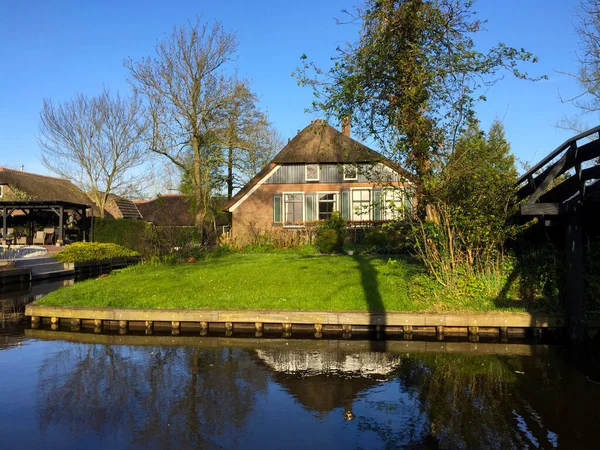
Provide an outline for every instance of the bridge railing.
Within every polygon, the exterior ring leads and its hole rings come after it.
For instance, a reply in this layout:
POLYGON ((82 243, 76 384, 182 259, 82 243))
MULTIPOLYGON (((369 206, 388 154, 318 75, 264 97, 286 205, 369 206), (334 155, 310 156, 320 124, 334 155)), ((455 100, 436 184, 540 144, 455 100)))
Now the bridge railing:
POLYGON ((595 179, 600 179, 600 165, 583 169, 582 164, 600 156, 600 125, 587 131, 568 139, 519 178, 516 184, 519 199, 527 199, 527 203, 544 202, 562 202, 579 193, 583 198, 585 194, 586 182, 595 179), (568 172, 575 167, 575 175, 549 189, 558 177, 568 172), (580 146, 577 141, 588 138, 592 138, 594 134, 598 134, 597 138, 580 146))

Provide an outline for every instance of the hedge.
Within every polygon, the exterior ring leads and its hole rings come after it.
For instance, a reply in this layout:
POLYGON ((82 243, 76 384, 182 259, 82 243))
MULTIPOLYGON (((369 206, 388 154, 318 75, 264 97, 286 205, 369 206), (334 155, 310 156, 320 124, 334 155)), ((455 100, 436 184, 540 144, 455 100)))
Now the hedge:
POLYGON ((56 260, 60 262, 67 263, 81 262, 99 260, 104 260, 116 258, 135 257, 139 256, 138 252, 129 249, 116 244, 110 243, 77 242, 66 246, 65 245, 64 249, 55 256, 56 260))
POLYGON ((198 242, 198 235, 196 227, 177 227, 153 226, 144 221, 125 219, 95 218, 94 223, 94 231, 92 236, 93 242, 114 243, 138 251, 144 259, 166 255, 176 250, 180 250, 192 246, 198 242))

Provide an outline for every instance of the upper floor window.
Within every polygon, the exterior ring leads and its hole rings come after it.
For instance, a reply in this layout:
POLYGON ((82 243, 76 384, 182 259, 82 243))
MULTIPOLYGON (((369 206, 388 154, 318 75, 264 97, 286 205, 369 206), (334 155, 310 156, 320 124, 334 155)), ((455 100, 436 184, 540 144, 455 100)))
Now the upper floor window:
POLYGON ((305 177, 306 181, 319 181, 319 165, 317 164, 307 164, 305 167, 305 177))
POLYGON ((358 178, 358 174, 357 167, 352 165, 344 165, 343 170, 343 179, 346 180, 357 180, 358 178))
POLYGON ((2 185, 0 185, 0 198, 2 198, 4 194, 4 186, 2 185))

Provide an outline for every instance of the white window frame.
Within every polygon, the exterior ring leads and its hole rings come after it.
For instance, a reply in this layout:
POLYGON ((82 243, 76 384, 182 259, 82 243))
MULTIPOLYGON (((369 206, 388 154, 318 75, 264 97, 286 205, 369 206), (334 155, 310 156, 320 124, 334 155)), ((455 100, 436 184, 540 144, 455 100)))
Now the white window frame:
POLYGON ((403 188, 397 187, 399 188, 384 188, 382 191, 382 216, 381 214, 383 220, 392 220, 399 219, 403 218, 404 213, 402 210, 404 203, 405 197, 405 193, 403 188), (390 211, 390 204, 391 200, 392 201, 398 202, 394 211, 390 211), (394 198, 396 193, 399 194, 399 198, 394 198))
POLYGON ((306 210, 305 205, 305 192, 282 192, 282 196, 283 210, 282 220, 283 228, 304 228, 304 224, 290 224, 286 222, 287 216, 286 195, 302 195, 301 205, 302 203, 302 223, 306 222, 305 217, 306 210))
POLYGON ((305 180, 306 182, 313 181, 320 181, 320 167, 318 163, 314 164, 306 164, 305 167, 305 180), (317 168, 317 177, 315 178, 309 178, 308 175, 308 167, 310 166, 316 166, 317 168))
POLYGON ((357 221, 372 220, 373 212, 372 201, 373 203, 373 187, 357 187, 353 188, 350 188, 350 200, 349 198, 350 203, 349 208, 350 206, 350 220, 357 221), (353 205, 354 201, 353 200, 353 191, 361 191, 366 190, 370 191, 369 196, 369 203, 368 214, 367 216, 363 215, 357 216, 355 209, 353 205))
POLYGON ((321 220, 319 217, 319 202, 320 204, 319 196, 322 195, 332 194, 334 195, 333 208, 333 212, 340 211, 340 192, 336 191, 323 191, 321 192, 317 192, 316 195, 316 210, 317 220, 321 220))
POLYGON ((4 194, 4 185, 0 184, 0 198, 3 198, 4 194))
POLYGON ((358 168, 356 165, 348 164, 344 164, 343 167, 343 180, 346 181, 357 181, 358 179, 358 168), (346 174, 346 167, 352 167, 355 171, 355 176, 353 177, 347 177, 346 174))

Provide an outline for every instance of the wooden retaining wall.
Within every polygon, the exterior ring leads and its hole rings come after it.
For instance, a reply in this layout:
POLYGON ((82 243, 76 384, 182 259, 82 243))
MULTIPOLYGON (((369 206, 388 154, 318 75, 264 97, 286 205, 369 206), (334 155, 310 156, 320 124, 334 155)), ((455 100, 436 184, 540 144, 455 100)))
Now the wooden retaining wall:
POLYGON ((34 303, 26 306, 25 315, 31 317, 32 328, 36 329, 48 322, 54 330, 62 326, 70 326, 75 330, 88 327, 99 333, 104 329, 117 329, 124 335, 130 329, 141 329, 152 335, 155 328, 169 330, 176 336, 182 329, 199 330, 203 336, 210 330, 224 330, 228 336, 237 331, 245 333, 254 332, 258 335, 270 332, 283 333, 288 336, 293 332, 304 333, 314 333, 316 337, 321 337, 323 333, 342 333, 348 336, 352 333, 413 334, 432 334, 441 339, 446 335, 464 335, 475 337, 482 333, 507 338, 512 334, 522 335, 528 328, 538 332, 543 328, 564 328, 564 316, 555 314, 527 313, 448 314, 426 314, 395 312, 380 313, 345 311, 283 311, 261 310, 186 310, 156 309, 130 309, 40 306, 34 303))
POLYGON ((161 346, 211 348, 236 348, 252 350, 318 351, 362 352, 385 351, 396 353, 449 353, 487 355, 507 355, 532 356, 549 352, 549 346, 543 345, 488 343, 417 341, 405 341, 331 340, 293 339, 289 340, 262 338, 176 336, 154 336, 97 334, 75 332, 53 331, 34 329, 25 329, 25 336, 29 338, 52 341, 63 341, 86 344, 140 346, 161 346))

